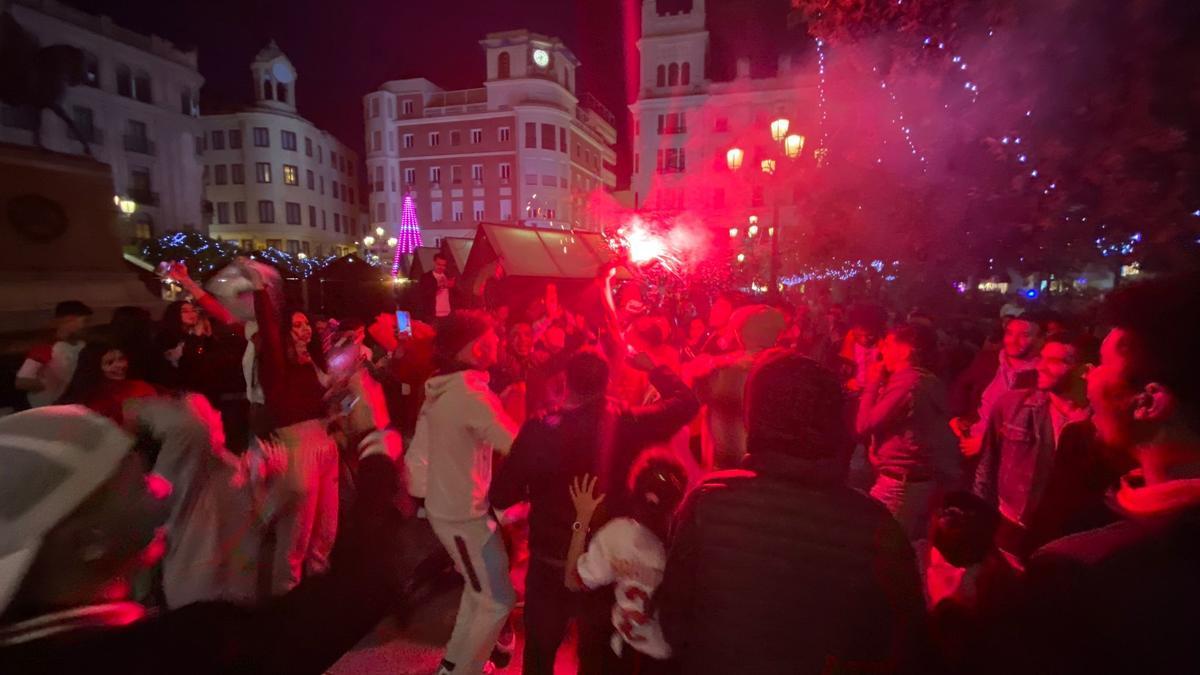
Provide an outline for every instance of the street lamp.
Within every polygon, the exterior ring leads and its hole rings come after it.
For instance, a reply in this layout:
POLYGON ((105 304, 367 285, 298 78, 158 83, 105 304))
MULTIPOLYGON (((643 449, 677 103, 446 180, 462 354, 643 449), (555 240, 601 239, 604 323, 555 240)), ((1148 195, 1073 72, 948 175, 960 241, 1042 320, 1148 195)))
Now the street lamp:
POLYGON ((136 202, 128 199, 120 199, 119 203, 119 207, 122 213, 128 216, 134 213, 136 209, 136 202))
POLYGON ((741 148, 733 147, 728 150, 726 154, 727 165, 730 170, 735 171, 739 170, 741 168, 744 158, 744 152, 741 148))
POLYGON ((789 120, 785 118, 780 118, 773 121, 770 125, 771 137, 777 142, 783 141, 788 131, 790 124, 789 120))
POLYGON ((729 234, 731 238, 735 238, 737 237, 739 233, 739 229, 735 227, 731 227, 729 231, 729 234))
POLYGON ((805 143, 805 136, 797 134, 793 134, 786 137, 784 144, 785 154, 790 159, 794 159, 798 157, 802 151, 805 143))
POLYGON ((393 248, 397 245, 398 241, 397 237, 392 237, 387 240, 387 244, 389 248, 393 248))
POLYGON ((362 239, 364 246, 369 247, 373 246, 376 240, 373 236, 368 235, 362 239))
POLYGON ((384 228, 378 226, 375 230, 377 236, 381 237, 383 236, 385 232, 384 228))
POLYGON ((761 163, 761 168, 763 172, 769 175, 773 175, 776 170, 776 161, 773 159, 764 159, 761 163))

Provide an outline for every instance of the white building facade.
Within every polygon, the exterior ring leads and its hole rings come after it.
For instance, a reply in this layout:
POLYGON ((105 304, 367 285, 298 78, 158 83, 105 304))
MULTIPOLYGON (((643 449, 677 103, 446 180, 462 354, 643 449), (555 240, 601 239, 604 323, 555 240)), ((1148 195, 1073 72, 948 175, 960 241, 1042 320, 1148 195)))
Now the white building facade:
MULTIPOLYGON (((197 52, 184 52, 156 35, 145 36, 115 25, 109 17, 89 15, 53 0, 12 0, 8 3, 13 17, 44 46, 63 44, 81 48, 85 57, 85 84, 67 89, 62 106, 88 142, 94 157, 112 168, 113 194, 137 202, 136 210, 126 221, 125 243, 175 231, 206 231, 203 215, 198 109, 198 96, 203 80, 197 69, 197 52)), ((41 111, 41 145, 58 153, 83 154, 83 147, 63 121, 50 111, 41 111)), ((5 106, 0 111, 0 142, 34 145, 32 110, 5 106)))
POLYGON ((771 146, 770 123, 778 117, 790 119, 790 132, 807 136, 806 156, 810 157, 819 139, 818 83, 815 74, 793 71, 789 57, 781 55, 775 76, 752 79, 748 60, 738 59, 736 79, 717 83, 707 78, 706 67, 711 58, 704 0, 692 0, 692 10, 659 14, 656 0, 642 0, 642 33, 638 42, 641 65, 637 100, 629 106, 634 124, 632 191, 634 204, 639 209, 668 215, 684 211, 702 212, 725 225, 735 225, 781 198, 786 220, 796 200, 791 192, 780 197, 770 193, 787 190, 787 186, 767 180, 760 170, 762 160, 780 157, 780 148, 771 146), (726 151, 735 147, 744 150, 744 166, 736 174, 727 168, 726 151))
POLYGON ((355 251, 355 242, 367 233, 359 210, 358 155, 327 132, 321 130, 298 114, 295 103, 297 72, 284 54, 273 41, 257 55, 250 67, 256 100, 252 106, 225 114, 205 114, 201 118, 205 146, 203 180, 206 200, 211 209, 209 230, 214 237, 238 243, 245 250, 269 248, 313 256, 340 255, 355 251))
POLYGON ((616 134, 612 114, 590 95, 576 96, 576 70, 581 64, 561 40, 523 30, 489 34, 481 42, 486 55, 487 77, 483 87, 447 92, 426 79, 391 80, 364 97, 367 157, 368 211, 371 229, 381 227, 391 236, 398 232, 404 195, 412 194, 426 245, 446 236, 473 236, 479 222, 518 223, 536 227, 597 229, 585 205, 593 190, 613 190, 616 134))

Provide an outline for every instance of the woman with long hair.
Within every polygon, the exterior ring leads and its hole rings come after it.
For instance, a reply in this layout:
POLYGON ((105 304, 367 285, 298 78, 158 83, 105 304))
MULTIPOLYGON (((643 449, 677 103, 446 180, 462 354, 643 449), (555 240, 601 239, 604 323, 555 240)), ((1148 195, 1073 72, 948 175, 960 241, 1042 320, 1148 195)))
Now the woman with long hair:
POLYGON ((79 361, 73 377, 65 392, 59 400, 59 404, 77 404, 85 406, 121 424, 125 421, 124 405, 128 400, 156 396, 156 389, 143 380, 129 378, 129 360, 125 351, 110 340, 88 342, 80 353, 79 361))
POLYGON ((666 543, 671 520, 687 490, 687 472, 682 463, 669 452, 651 450, 642 455, 630 471, 627 514, 609 521, 596 532, 584 550, 592 517, 605 496, 593 494, 597 479, 589 476, 577 477, 569 490, 577 512, 566 566, 565 583, 571 590, 597 589, 616 584, 616 599, 612 612, 614 631, 603 673, 671 673, 671 651, 651 606, 651 600, 662 579, 666 561, 666 543))

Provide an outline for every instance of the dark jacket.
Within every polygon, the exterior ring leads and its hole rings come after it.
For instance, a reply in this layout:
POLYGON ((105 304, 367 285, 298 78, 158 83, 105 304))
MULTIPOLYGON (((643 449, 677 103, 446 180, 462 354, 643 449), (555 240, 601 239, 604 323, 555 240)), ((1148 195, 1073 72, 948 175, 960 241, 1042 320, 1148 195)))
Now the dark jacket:
POLYGON ((900 528, 883 505, 845 486, 845 459, 811 461, 780 454, 755 454, 752 447, 743 470, 715 473, 689 494, 678 517, 664 578, 656 596, 664 632, 685 673, 752 673, 756 675, 839 672, 919 672, 928 646, 922 590, 914 553, 900 528))
POLYGON ((909 368, 893 374, 882 384, 869 384, 863 392, 857 417, 857 432, 871 437, 870 458, 872 465, 878 470, 906 476, 910 481, 935 480, 945 488, 956 488, 962 476, 961 457, 956 440, 949 426, 949 417, 943 384, 930 372, 920 368, 909 368))
POLYGON ((11 646, 0 646, 0 672, 32 675, 47 673, 200 674, 215 673, 323 673, 377 624, 396 601, 398 592, 407 598, 408 591, 397 579, 409 579, 418 560, 401 542, 417 522, 414 506, 401 489, 398 466, 384 455, 367 456, 360 464, 358 499, 347 530, 341 533, 329 573, 306 580, 294 590, 254 609, 223 602, 200 602, 123 627, 72 631, 11 646), (405 515, 395 508, 403 495, 405 515))
MULTIPOLYGON (((418 318, 428 322, 436 320, 436 300, 438 289, 438 283, 431 269, 420 276, 417 287, 417 301, 415 305, 418 318)), ((458 290, 457 285, 449 289, 450 306, 452 311, 456 308, 460 308, 458 290)), ((448 269, 446 274, 449 279, 456 279, 448 269)))
POLYGON ((636 409, 623 409, 610 399, 602 399, 577 408, 560 410, 524 423, 510 452, 493 479, 490 495, 492 505, 502 509, 522 501, 530 501, 530 552, 534 556, 553 561, 565 560, 576 512, 569 496, 571 479, 584 474, 599 476, 597 492, 606 495, 605 506, 610 513, 620 512, 625 479, 632 464, 642 450, 654 444, 665 442, 697 414, 700 405, 690 389, 667 368, 661 367, 650 373, 651 382, 663 398, 658 403, 636 409))
POLYGON ((1005 672, 1037 672, 1062 674, 1137 673, 1141 675, 1200 672, 1200 640, 1196 639, 1194 618, 1200 599, 1200 506, 1192 506, 1173 513, 1125 520, 1097 530, 1062 538, 1036 552, 1026 570, 1026 609, 1015 617, 1012 625, 1023 648, 999 655, 1018 660, 1005 672))
POLYGON ((973 490, 980 497, 997 508, 1006 519, 1021 525, 1028 525, 1043 495, 1055 457, 1056 439, 1050 412, 1049 394, 1039 390, 1014 390, 1001 397, 990 412, 982 439, 973 490))

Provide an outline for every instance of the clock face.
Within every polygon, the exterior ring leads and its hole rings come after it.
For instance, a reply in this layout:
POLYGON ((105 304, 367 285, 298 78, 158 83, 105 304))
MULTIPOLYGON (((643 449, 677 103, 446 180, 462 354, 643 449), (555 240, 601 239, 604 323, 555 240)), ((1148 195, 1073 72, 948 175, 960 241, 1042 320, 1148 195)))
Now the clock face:
POLYGON ((550 58, 548 52, 544 49, 538 48, 533 50, 532 56, 533 58, 533 62, 539 67, 544 68, 549 64, 550 58))

